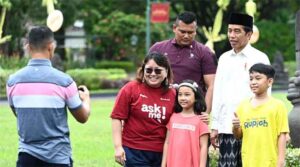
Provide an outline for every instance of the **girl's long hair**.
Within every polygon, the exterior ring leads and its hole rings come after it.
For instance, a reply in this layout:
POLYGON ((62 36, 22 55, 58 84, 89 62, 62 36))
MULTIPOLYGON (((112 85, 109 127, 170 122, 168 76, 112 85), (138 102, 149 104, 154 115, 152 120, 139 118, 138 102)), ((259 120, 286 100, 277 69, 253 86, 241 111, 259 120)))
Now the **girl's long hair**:
MULTIPOLYGON (((207 108, 206 106, 205 99, 201 90, 199 86, 195 87, 197 91, 191 88, 193 90, 195 97, 194 110, 194 111, 196 115, 200 115, 202 113, 200 112, 205 112, 207 108)), ((175 109, 175 113, 179 113, 182 112, 183 108, 180 105, 178 101, 178 92, 180 88, 179 86, 176 90, 176 94, 175 109)), ((192 80, 185 80, 181 83, 189 83, 193 85, 196 82, 192 80)))

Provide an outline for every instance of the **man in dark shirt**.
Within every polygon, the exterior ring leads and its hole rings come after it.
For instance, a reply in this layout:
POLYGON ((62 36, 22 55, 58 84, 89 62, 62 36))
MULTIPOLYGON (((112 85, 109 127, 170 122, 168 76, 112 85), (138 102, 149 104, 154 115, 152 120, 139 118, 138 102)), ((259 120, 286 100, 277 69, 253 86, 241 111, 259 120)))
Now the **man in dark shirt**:
POLYGON ((167 56, 171 64, 172 70, 174 74, 174 82, 178 84, 186 79, 190 79, 196 81, 201 88, 205 96, 205 100, 207 105, 207 110, 205 111, 209 114, 211 110, 212 99, 214 80, 216 69, 215 56, 209 48, 200 43, 195 40, 197 26, 197 22, 195 14, 191 12, 184 12, 178 15, 176 20, 173 26, 173 31, 175 35, 175 38, 155 43, 151 48, 149 52, 159 52, 167 56))

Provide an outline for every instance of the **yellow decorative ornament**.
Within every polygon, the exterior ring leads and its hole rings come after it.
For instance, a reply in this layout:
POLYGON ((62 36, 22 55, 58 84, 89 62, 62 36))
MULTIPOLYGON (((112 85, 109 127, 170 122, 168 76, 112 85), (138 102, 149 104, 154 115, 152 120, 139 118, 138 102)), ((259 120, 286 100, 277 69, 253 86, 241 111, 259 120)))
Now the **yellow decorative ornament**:
POLYGON ((219 9, 216 15, 214 22, 213 28, 211 27, 206 28, 203 25, 202 30, 203 31, 205 36, 208 40, 205 44, 207 46, 214 52, 214 42, 218 42, 223 40, 226 39, 226 35, 224 34, 219 34, 220 31, 222 26, 223 13, 223 9, 225 11, 230 2, 230 0, 218 0, 217 3, 217 4, 219 7, 219 9))
MULTIPOLYGON (((252 1, 254 0, 248 0, 245 5, 246 13, 253 17, 254 20, 254 14, 256 13, 257 9, 255 2, 252 1)), ((253 33, 250 39, 250 43, 253 44, 257 42, 259 38, 259 31, 256 25, 253 24, 253 33)))
POLYGON ((255 14, 257 10, 255 2, 252 1, 254 0, 248 0, 245 5, 246 11, 246 13, 253 17, 254 17, 254 13, 255 14))
POLYGON ((47 20, 47 25, 51 30, 51 31, 55 32, 59 30, 61 27, 63 23, 63 15, 61 11, 59 10, 55 10, 53 11, 48 15, 47 20))
POLYGON ((57 0, 43 0, 42 4, 43 6, 47 6, 47 11, 48 15, 47 20, 47 26, 54 32, 58 31, 61 27, 63 23, 63 15, 61 11, 59 10, 55 10, 54 5, 55 4, 57 3, 57 0))
POLYGON ((250 43, 252 44, 257 42, 259 38, 259 31, 256 25, 253 25, 253 33, 250 39, 250 43))
POLYGON ((3 27, 6 16, 7 9, 8 11, 11 7, 11 2, 8 0, 1 0, 0 2, 0 6, 2 7, 1 11, 0 22, 0 44, 4 43, 8 41, 10 41, 12 36, 11 35, 7 35, 3 37, 2 38, 3 32, 3 27))
POLYGON ((49 14, 53 11, 55 10, 54 5, 55 4, 57 3, 57 0, 43 0, 42 2, 42 6, 46 6, 47 8, 47 13, 49 14))

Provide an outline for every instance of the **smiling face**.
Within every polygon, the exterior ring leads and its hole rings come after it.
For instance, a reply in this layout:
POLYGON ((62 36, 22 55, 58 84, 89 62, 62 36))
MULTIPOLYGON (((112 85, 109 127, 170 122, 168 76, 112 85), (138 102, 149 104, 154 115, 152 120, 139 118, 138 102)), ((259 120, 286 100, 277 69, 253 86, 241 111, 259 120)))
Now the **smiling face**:
POLYGON ((196 31, 197 25, 195 21, 190 24, 186 24, 182 21, 178 21, 178 23, 175 23, 173 26, 173 31, 175 35, 175 39, 177 44, 181 46, 186 46, 191 45, 193 40, 194 40, 196 35, 196 31))
POLYGON ((166 79, 167 75, 167 70, 165 68, 158 65, 157 64, 153 59, 151 59, 145 64, 144 73, 144 79, 147 85, 150 85, 148 86, 156 88, 160 87, 162 82, 166 79))
POLYGON ((194 108, 195 100, 195 94, 193 90, 192 89, 192 88, 185 86, 181 86, 178 91, 178 101, 179 105, 184 109, 182 110, 190 110, 194 108))
POLYGON ((237 54, 238 53, 248 44, 248 43, 251 37, 252 33, 253 32, 250 32, 246 33, 242 25, 229 24, 228 27, 228 31, 227 33, 229 41, 231 46, 237 54))
POLYGON ((250 88, 253 93, 258 96, 258 95, 262 95, 267 93, 267 89, 272 85, 273 81, 273 79, 271 78, 267 78, 267 76, 263 74, 257 72, 253 72, 251 73, 250 74, 250 88))

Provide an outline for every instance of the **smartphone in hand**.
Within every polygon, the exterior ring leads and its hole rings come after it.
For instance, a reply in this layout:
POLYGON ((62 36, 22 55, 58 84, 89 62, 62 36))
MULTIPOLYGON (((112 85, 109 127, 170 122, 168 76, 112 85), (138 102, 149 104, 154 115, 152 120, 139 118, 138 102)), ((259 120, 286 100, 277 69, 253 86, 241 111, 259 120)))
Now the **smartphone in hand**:
POLYGON ((84 90, 81 86, 80 88, 79 86, 78 91, 80 91, 84 92, 84 90))

